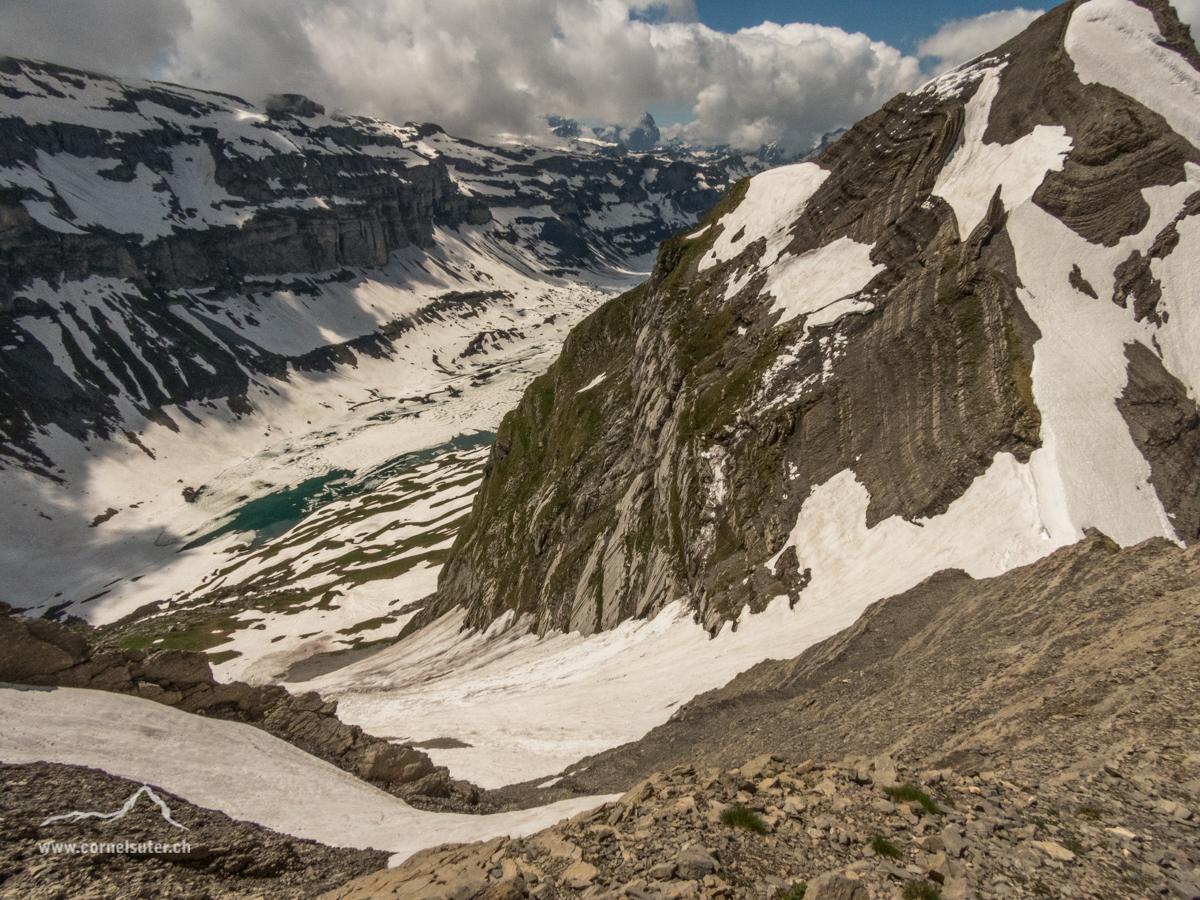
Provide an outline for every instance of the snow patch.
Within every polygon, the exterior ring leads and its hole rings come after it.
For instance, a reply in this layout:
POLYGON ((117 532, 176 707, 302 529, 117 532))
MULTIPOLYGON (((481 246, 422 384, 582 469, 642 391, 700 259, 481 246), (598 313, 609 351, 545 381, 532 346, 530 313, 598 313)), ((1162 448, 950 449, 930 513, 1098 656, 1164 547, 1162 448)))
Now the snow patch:
POLYGON ((1200 105, 1200 74, 1184 57, 1162 44, 1163 39, 1151 11, 1128 0, 1089 0, 1074 10, 1064 37, 1064 44, 1081 82, 1106 84, 1126 94, 1164 117, 1172 129, 1200 148, 1200 118, 1195 114, 1200 105))
POLYGON ((1062 170, 1067 155, 1072 148, 1072 141, 1062 126, 1037 126, 1032 133, 1008 145, 984 143, 983 137, 987 129, 991 106, 999 90, 1001 72, 1006 63, 984 70, 982 83, 967 105, 961 143, 951 159, 940 172, 932 193, 945 199, 954 209, 961 237, 964 241, 982 220, 997 187, 1001 187, 1001 199, 1009 210, 1029 201, 1048 172, 1062 170))
POLYGON ((945 100, 958 97, 972 84, 978 81, 989 70, 996 67, 999 61, 993 56, 954 69, 935 78, 922 87, 917 94, 927 93, 935 95, 938 100, 945 100))
POLYGON ((574 392, 577 394, 581 394, 588 391, 602 383, 607 378, 607 373, 603 373, 597 376, 590 382, 582 388, 574 392))
POLYGON ((681 602, 672 603, 651 621, 629 620, 610 631, 592 635, 554 633, 540 638, 517 626, 501 634, 462 633, 463 611, 452 613, 376 656, 303 686, 339 700, 339 715, 373 733, 392 734, 400 728, 409 740, 422 741, 452 732, 472 748, 429 752, 437 763, 488 788, 555 774, 581 757, 636 739, 667 720, 677 705, 718 686, 765 658, 787 659, 853 623, 869 603, 911 587, 940 569, 958 566, 981 578, 1036 560, 1058 546, 1043 535, 1037 488, 1028 467, 1003 453, 945 515, 916 524, 894 517, 869 530, 865 523, 869 494, 848 470, 816 489, 804 506, 788 541, 814 576, 794 611, 782 596, 756 616, 744 610, 735 632, 728 622, 713 640, 681 602))
POLYGON ((448 842, 472 842, 502 835, 524 836, 614 799, 619 795, 579 798, 518 812, 487 816, 426 813, 255 727, 188 714, 154 702, 105 692, 77 689, 26 689, 0 686, 0 708, 6 725, 0 733, 0 758, 10 765, 42 761, 96 768, 135 781, 154 784, 193 803, 286 834, 332 846, 381 849, 393 852, 392 866, 422 849, 448 842), (236 763, 225 775, 215 777, 213 763, 222 760, 236 763))
POLYGON ((870 258, 871 246, 843 237, 815 250, 797 256, 783 258, 770 269, 765 291, 776 299, 769 313, 783 312, 778 325, 802 315, 810 315, 811 321, 806 320, 806 325, 829 324, 848 312, 863 312, 874 308, 871 303, 846 298, 864 288, 876 274, 884 270, 885 266, 872 264, 870 258))
POLYGON ((766 238, 766 250, 759 262, 760 268, 771 266, 791 240, 790 228, 830 173, 814 163, 800 163, 767 171, 751 179, 745 196, 737 207, 718 221, 724 230, 697 266, 703 272, 720 261, 732 259, 757 240, 766 238))

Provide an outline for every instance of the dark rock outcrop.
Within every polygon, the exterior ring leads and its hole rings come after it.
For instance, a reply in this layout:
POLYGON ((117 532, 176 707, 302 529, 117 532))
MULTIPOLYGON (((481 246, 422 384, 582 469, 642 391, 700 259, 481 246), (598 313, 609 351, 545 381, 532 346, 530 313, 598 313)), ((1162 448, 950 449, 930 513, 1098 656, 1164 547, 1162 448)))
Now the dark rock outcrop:
POLYGON ((174 707, 185 712, 248 723, 406 799, 422 802, 421 798, 452 798, 454 807, 474 807, 479 790, 469 783, 452 780, 446 767, 435 767, 428 755, 410 746, 397 746, 338 720, 336 701, 325 702, 316 691, 295 696, 279 685, 253 686, 243 682, 217 683, 205 653, 176 650, 111 649, 93 644, 87 626, 77 620, 66 625, 45 620, 14 616, 0 603, 0 682, 89 689, 128 694, 174 707))
POLYGON ((1200 411, 1184 385, 1165 368, 1160 358, 1142 344, 1132 343, 1125 348, 1128 361, 1128 383, 1117 405, 1129 426, 1131 437, 1151 467, 1151 481, 1167 512, 1178 537, 1190 545, 1200 539, 1200 471, 1196 463, 1200 456, 1200 411))
MULTIPOLYGON (((850 466, 871 494, 868 525, 896 514, 911 519, 941 514, 1003 450, 1024 461, 1039 444, 1040 417, 1031 392, 1032 346, 1039 334, 1015 295, 1018 280, 1000 198, 971 235, 959 235, 951 207, 930 192, 963 124, 963 101, 925 95, 891 101, 815 160, 832 173, 791 228, 790 252, 800 254, 844 237, 875 246, 872 260, 885 268, 861 293, 875 309, 809 331, 801 319, 776 327, 758 277, 731 299, 726 286, 763 251, 761 243, 705 272, 696 267, 711 239, 676 238, 664 244, 651 281, 598 311, 570 335, 559 361, 530 387, 519 408, 502 422, 483 489, 440 580, 438 602, 426 617, 464 603, 472 626, 483 626, 508 607, 535 617, 538 629, 599 630, 686 596, 713 629, 748 605, 756 611, 780 593, 796 597, 804 579, 771 578, 761 564, 778 552, 809 490, 850 466), (714 502, 713 484, 720 481, 723 496, 714 502), (600 374, 604 382, 578 393, 600 374)), ((741 199, 739 190, 707 216, 712 226, 741 199)))

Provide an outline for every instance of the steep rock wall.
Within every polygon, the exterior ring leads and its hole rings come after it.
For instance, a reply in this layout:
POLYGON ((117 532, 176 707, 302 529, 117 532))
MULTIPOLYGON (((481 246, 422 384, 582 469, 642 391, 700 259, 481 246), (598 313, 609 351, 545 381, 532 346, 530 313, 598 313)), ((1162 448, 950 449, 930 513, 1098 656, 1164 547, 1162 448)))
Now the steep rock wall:
MULTIPOLYGON (((1168 327, 1156 310, 1165 290, 1178 310, 1189 303, 1188 280, 1158 288, 1150 264, 1170 257, 1194 201, 1153 209, 1149 198, 1178 197, 1195 171, 1198 149, 1160 113, 1092 75, 1085 85, 1064 42, 1076 14, 1124 39, 1151 17, 1174 76, 1196 79, 1196 50, 1168 4, 1070 2, 1050 12, 1013 41, 868 117, 792 178, 802 192, 770 173, 739 187, 691 233, 664 243, 651 281, 597 312, 573 334, 560 359, 504 421, 480 496, 446 563, 436 598, 410 630, 458 605, 468 608, 468 626, 483 627, 510 609, 538 630, 598 631, 681 599, 713 630, 782 596, 797 604, 813 575, 792 539, 806 503, 816 490, 847 471, 869 497, 864 524, 935 522, 1003 456, 1019 466, 1011 490, 1028 496, 1034 518, 1019 552, 1031 559, 1078 538, 1095 513, 1086 473, 1055 444, 1031 466, 1047 435, 1040 395, 1053 398, 1056 434, 1095 427, 1095 443, 1133 460, 1119 477, 1138 480, 1140 465, 1151 471, 1160 523, 1149 531, 1191 541, 1195 533, 1194 409, 1188 378, 1164 367, 1172 352, 1160 349, 1153 329, 1168 327), (1039 229, 1077 251, 1099 290, 1076 264, 1061 285, 1025 284, 1039 229), (1069 331, 1087 302, 1099 303, 1110 278, 1122 315, 1090 350, 1064 331, 1047 337, 1041 322, 1069 331), (1116 366, 1129 385, 1111 401, 1125 422, 1091 421, 1104 407, 1086 370, 1116 366), (1067 375, 1036 373, 1042 345, 1053 369, 1068 355, 1078 360, 1067 375), (1062 377, 1079 379, 1077 412, 1065 405, 1062 377)), ((997 545, 988 566, 1006 565, 1013 546, 997 545)), ((1187 342, 1186 324, 1163 339, 1187 342)))

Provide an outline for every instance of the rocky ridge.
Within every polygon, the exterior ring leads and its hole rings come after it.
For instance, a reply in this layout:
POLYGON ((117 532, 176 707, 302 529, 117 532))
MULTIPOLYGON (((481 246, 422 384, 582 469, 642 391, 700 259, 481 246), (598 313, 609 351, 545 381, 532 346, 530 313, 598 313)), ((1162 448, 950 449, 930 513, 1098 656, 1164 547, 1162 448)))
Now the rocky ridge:
POLYGON ((495 804, 482 801, 480 790, 470 783, 450 778, 448 768, 435 766, 427 754, 409 745, 396 745, 339 721, 336 701, 325 701, 314 691, 294 695, 278 685, 251 685, 243 682, 217 683, 205 653, 175 650, 114 649, 95 645, 89 628, 77 622, 74 628, 48 621, 13 616, 0 604, 0 682, 109 691, 140 697, 194 714, 248 723, 406 800, 417 808, 485 813, 495 811, 495 804))
POLYGON ((1123 550, 1095 531, 1084 541, 999 577, 977 581, 960 572, 941 572, 913 589, 872 605, 853 626, 790 660, 765 660, 721 688, 695 697, 640 740, 584 759, 564 771, 562 781, 549 790, 584 794, 621 790, 648 774, 681 766, 733 768, 749 753, 834 761, 848 754, 888 754, 916 769, 1009 770, 1010 780, 1045 781, 1077 761, 1117 758, 1133 748, 1200 754, 1196 693, 1200 688, 1200 553, 1159 540, 1123 550))

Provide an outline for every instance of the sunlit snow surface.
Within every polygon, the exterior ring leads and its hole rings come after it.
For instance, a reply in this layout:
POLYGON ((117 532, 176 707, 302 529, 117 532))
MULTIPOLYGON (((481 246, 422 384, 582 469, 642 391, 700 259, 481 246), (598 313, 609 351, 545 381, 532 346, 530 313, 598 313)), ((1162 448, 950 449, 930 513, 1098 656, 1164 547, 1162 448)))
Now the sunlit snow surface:
MULTIPOLYGON (((318 841, 326 845, 390 851, 393 866, 422 848, 450 842, 469 842, 504 835, 525 836, 613 798, 605 796, 577 798, 530 810, 486 816, 424 812, 252 726, 196 716, 133 697, 73 689, 31 689, 0 685, 0 761, 11 764, 46 761, 97 768, 118 776, 160 787, 195 805, 223 812, 235 819, 252 822, 294 837, 318 841)), ((89 811, 92 801, 81 793, 76 809, 89 811)))
POLYGON ((945 199, 954 209, 962 238, 966 239, 984 217, 998 185, 1001 189, 1001 199, 1008 210, 1027 203, 1048 173, 1061 170, 1073 144, 1063 127, 1038 125, 1031 133, 1008 145, 983 142, 991 106, 999 90, 1001 73, 1006 65, 1002 63, 982 70, 982 82, 967 106, 961 144, 939 174, 932 193, 945 199))
POLYGON ((870 601, 904 590, 941 568, 960 567, 977 577, 991 576, 1039 558, 1055 545, 1039 531, 1036 490, 1027 471, 1004 453, 943 516, 914 524, 894 517, 869 530, 865 525, 869 494, 847 471, 815 490, 789 540, 814 575, 794 611, 783 596, 758 615, 742 614, 736 632, 727 624, 715 640, 677 603, 650 621, 626 621, 612 631, 585 638, 577 633, 539 637, 527 633, 528 623, 502 618, 484 633, 460 634, 462 614, 453 614, 371 658, 305 685, 340 700, 339 715, 373 733, 419 741, 448 736, 472 745, 466 749, 428 751, 436 761, 487 787, 554 774, 576 759, 637 738, 668 719, 678 706, 698 693, 718 687, 763 658, 790 658, 852 623, 870 601))

